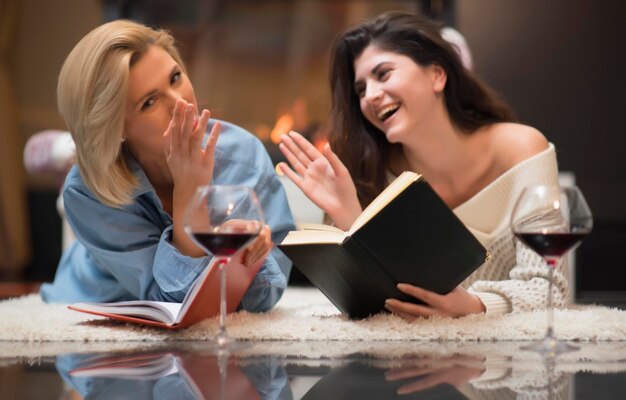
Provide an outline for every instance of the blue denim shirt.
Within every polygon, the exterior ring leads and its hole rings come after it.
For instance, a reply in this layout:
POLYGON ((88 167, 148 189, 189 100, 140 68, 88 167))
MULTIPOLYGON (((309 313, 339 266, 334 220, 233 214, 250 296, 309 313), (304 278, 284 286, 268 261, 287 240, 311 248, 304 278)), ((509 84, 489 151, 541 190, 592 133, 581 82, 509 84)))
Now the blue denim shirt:
MULTIPOLYGON (((175 302, 181 302, 190 286, 208 263, 209 257, 194 258, 181 254, 171 243, 173 225, 171 217, 164 209, 158 196, 138 163, 130 156, 128 166, 140 182, 130 205, 116 208, 105 205, 86 187, 75 165, 65 180, 63 195, 66 217, 78 240, 62 255, 53 284, 43 284, 40 294, 46 302, 74 302, 85 301, 108 302, 141 299, 175 302)), ((222 121, 222 129, 215 152, 213 184, 240 184, 254 188, 264 211, 266 223, 270 226, 274 242, 279 243, 288 231, 295 228, 284 190, 275 173, 269 157, 258 139, 238 126, 222 121)), ((285 288, 292 264, 278 248, 274 247, 247 291, 240 306, 249 311, 266 311, 277 302, 285 288)), ((211 120, 208 132, 215 121, 211 120)))

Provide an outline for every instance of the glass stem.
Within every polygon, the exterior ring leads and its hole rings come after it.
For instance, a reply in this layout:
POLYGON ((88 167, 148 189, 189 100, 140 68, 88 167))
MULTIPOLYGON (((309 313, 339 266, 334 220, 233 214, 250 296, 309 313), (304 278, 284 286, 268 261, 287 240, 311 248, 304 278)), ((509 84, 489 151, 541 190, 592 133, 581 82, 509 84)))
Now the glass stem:
POLYGON ((545 258, 548 265, 548 283, 549 285, 548 289, 547 302, 548 320, 546 338, 554 339, 554 329, 553 331, 554 321, 553 293, 553 277, 554 269, 557 265, 559 260, 557 257, 545 258))
POLYGON ((218 355, 217 360, 219 372, 220 380, 219 400, 227 400, 227 373, 229 353, 225 352, 219 352, 218 355))
POLYGON ((230 260, 227 258, 223 258, 219 260, 220 283, 220 307, 219 328, 219 332, 217 340, 219 346, 224 346, 228 341, 226 329, 227 301, 226 303, 226 265, 230 260))

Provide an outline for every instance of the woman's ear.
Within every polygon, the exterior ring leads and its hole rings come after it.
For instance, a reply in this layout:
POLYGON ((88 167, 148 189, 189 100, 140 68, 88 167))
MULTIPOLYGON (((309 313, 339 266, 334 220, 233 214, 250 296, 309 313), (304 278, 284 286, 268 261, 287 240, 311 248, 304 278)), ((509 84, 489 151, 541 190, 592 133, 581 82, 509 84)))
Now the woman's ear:
POLYGON ((444 91, 447 80, 447 75, 445 70, 441 66, 437 64, 430 65, 430 71, 431 79, 433 83, 433 89, 436 94, 440 94, 444 91))

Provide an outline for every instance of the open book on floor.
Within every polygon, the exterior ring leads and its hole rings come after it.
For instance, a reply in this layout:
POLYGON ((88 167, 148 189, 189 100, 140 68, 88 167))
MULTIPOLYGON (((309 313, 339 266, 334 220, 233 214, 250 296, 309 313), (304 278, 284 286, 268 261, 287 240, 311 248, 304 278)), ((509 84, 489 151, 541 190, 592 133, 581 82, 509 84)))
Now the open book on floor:
MULTIPOLYGON (((183 328, 219 314, 220 283, 218 265, 214 260, 205 269, 194 282, 181 303, 140 300, 105 303, 86 302, 69 305, 69 309, 129 322, 144 324, 173 329, 183 328)), ((262 260, 249 268, 240 263, 232 261, 224 267, 227 269, 227 312, 231 312, 236 309, 263 262, 262 260)))
POLYGON ((401 293, 396 285, 400 283, 407 283, 442 294, 449 293, 490 257, 488 252, 436 193, 422 176, 411 172, 403 172, 361 214, 346 233, 328 225, 308 224, 302 225, 300 230, 290 232, 279 246, 299 270, 333 302, 338 309, 354 318, 362 318, 385 310, 384 305, 386 299, 395 298, 406 301, 417 301, 401 293))

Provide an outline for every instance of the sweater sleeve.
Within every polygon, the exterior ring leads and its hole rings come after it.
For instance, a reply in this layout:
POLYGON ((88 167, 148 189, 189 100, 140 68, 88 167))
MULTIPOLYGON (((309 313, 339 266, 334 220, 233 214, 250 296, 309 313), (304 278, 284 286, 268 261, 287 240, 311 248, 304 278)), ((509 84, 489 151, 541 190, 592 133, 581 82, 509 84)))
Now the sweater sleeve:
MULTIPOLYGON (((479 297, 485 306, 487 315, 501 315, 512 312, 546 308, 549 282, 549 270, 545 262, 542 258, 520 242, 516 241, 515 264, 509 272, 509 279, 496 281, 481 280, 474 282, 470 288, 471 292, 479 297)), ((567 258, 563 258, 553 272, 553 284, 552 293, 554 307, 561 307, 565 305, 569 296, 569 286, 566 272, 567 268, 567 258)))
MULTIPOLYGON (((553 185, 558 184, 558 170, 555 148, 551 143, 545 151, 520 163, 499 177, 486 188, 462 205, 456 208, 455 212, 492 254, 492 259, 483 265, 464 282, 469 291, 478 296, 485 306, 487 315, 501 315, 512 312, 546 308, 547 302, 549 269, 542 258, 515 238, 511 230, 509 222, 516 201, 523 188, 532 185, 542 184, 553 185)), ((567 301, 569 294, 567 275, 567 266, 562 263, 553 271, 553 300, 556 307, 563 306, 567 301)))

